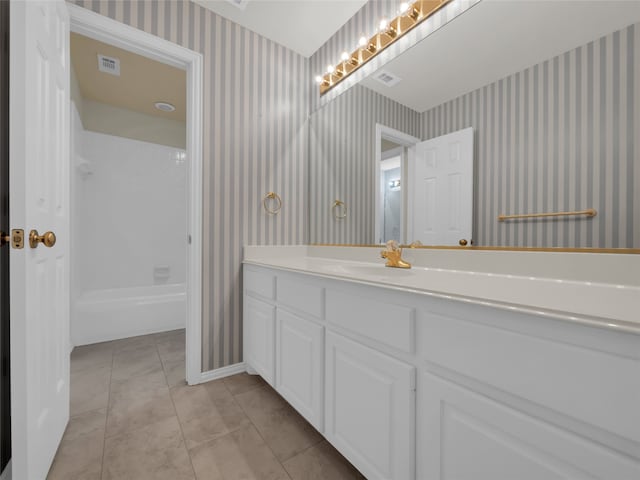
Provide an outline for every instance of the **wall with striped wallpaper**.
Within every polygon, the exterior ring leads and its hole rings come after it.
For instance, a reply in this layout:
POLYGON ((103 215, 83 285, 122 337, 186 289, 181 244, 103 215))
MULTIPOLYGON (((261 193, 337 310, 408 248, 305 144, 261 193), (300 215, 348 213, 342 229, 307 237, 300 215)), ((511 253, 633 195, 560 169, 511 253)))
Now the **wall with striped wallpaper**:
POLYGON ((356 85, 327 105, 310 116, 309 126, 309 196, 310 208, 309 221, 311 241, 315 243, 374 243, 375 184, 375 144, 376 122, 420 138, 420 114, 363 86, 356 85), (331 208, 337 198, 344 202, 349 211, 345 219, 336 219, 331 208))
POLYGON ((204 171, 205 217, 203 347, 202 370, 206 371, 242 361, 241 287, 240 282, 242 246, 246 244, 297 244, 305 242, 306 194, 306 123, 308 112, 310 79, 307 59, 189 1, 176 0, 150 1, 107 1, 74 0, 74 3, 201 53, 204 59, 204 171), (274 216, 265 215, 261 205, 263 195, 270 191, 278 192, 284 203, 281 214, 274 216))
POLYGON ((471 126, 475 129, 475 154, 477 177, 475 196, 476 214, 475 243, 482 245, 624 248, 640 248, 640 125, 640 24, 636 24, 457 98, 423 113, 422 138, 427 139, 471 126), (553 211, 581 210, 594 207, 599 215, 591 218, 497 222, 499 213, 529 213, 553 211))

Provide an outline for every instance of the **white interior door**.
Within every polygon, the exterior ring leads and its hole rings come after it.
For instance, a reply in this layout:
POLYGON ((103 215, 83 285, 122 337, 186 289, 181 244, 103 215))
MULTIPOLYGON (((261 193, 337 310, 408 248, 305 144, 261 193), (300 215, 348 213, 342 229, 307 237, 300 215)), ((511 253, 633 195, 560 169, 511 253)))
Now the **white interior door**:
POLYGON ((64 0, 46 1, 15 1, 11 2, 10 73, 10 216, 11 229, 25 229, 25 249, 12 249, 10 265, 12 445, 13 479, 43 480, 46 476, 68 420, 69 412, 69 169, 69 22, 64 0), (31 229, 37 229, 40 234, 50 231, 57 235, 57 241, 51 248, 39 243, 35 249, 30 247, 28 237, 31 229))
POLYGON ((408 240, 413 241, 418 240, 427 245, 457 245, 463 239, 470 243, 472 231, 473 189, 473 129, 470 127, 465 129, 419 143, 412 150, 412 154, 409 160, 409 178, 410 182, 408 240))

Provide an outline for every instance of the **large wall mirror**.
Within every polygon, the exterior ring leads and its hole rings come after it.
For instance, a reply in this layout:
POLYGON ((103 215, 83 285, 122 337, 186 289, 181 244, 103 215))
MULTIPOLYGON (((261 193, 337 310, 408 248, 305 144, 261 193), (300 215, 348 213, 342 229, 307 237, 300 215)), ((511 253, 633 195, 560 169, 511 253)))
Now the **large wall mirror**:
POLYGON ((640 248, 640 77, 640 1, 595 1, 483 0, 310 115, 309 144, 310 243, 331 244, 377 244, 394 239, 406 244, 498 246, 505 247, 640 248), (518 218, 501 216, 547 214, 567 214, 518 218))

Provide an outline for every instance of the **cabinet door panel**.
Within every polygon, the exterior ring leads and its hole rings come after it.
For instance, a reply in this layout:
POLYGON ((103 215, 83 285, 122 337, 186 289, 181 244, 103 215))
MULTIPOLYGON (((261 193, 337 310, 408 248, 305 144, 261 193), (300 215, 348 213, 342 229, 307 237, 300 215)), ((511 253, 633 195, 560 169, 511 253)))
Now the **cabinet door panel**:
POLYGON ((274 385, 275 375, 274 348, 275 350, 275 307, 246 295, 244 297, 244 312, 243 316, 244 322, 244 352, 245 362, 263 377, 269 384, 274 385))
POLYGON ((369 479, 386 479, 401 480, 414 478, 415 402, 415 368, 327 330, 326 339, 326 408, 325 437, 369 479))
POLYGON ((506 405, 490 399, 461 386, 425 372, 419 376, 417 406, 419 414, 417 440, 418 478, 469 480, 493 480, 510 479, 527 480, 577 478, 592 479, 596 478, 621 480, 640 478, 640 463, 609 448, 527 414, 517 409, 515 405, 506 405))
POLYGON ((324 328, 320 325, 278 309, 277 314, 276 339, 276 390, 304 417, 318 430, 323 431, 324 405, 324 363, 324 328))

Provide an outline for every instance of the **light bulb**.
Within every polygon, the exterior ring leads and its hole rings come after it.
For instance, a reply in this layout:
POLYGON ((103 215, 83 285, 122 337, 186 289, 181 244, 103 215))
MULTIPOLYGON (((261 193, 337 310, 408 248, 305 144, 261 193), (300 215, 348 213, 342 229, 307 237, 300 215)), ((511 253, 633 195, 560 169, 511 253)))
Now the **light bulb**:
POLYGON ((384 31, 387 29, 388 25, 388 20, 385 18, 384 18, 380 21, 379 25, 379 29, 380 31, 384 31))
POLYGON ((405 2, 404 2, 400 4, 399 10, 401 14, 403 14, 407 12, 409 8, 409 3, 405 2))
POLYGON ((341 60, 344 62, 349 60, 350 56, 348 52, 344 51, 341 55, 341 60))
POLYGON ((316 83, 320 84, 323 83, 323 79, 322 76, 318 75, 315 78, 316 83))
POLYGON ((327 68, 327 72, 330 74, 334 72, 334 67, 331 65, 330 64, 327 68))
POLYGON ((361 48, 362 47, 366 46, 368 40, 367 39, 363 34, 359 39, 358 44, 361 48))

